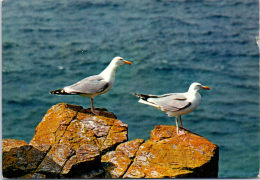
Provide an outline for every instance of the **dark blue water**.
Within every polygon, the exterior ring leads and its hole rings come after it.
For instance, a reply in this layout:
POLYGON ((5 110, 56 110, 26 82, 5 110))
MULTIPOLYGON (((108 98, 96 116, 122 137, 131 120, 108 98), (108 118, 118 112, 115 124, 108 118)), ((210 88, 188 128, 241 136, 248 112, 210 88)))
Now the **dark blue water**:
POLYGON ((104 107, 116 114, 118 118, 129 125, 129 139, 140 138, 148 139, 154 126, 160 124, 174 124, 174 119, 154 108, 137 103, 137 98, 131 94, 135 92, 157 94, 186 91, 191 83, 196 81, 211 87, 212 91, 201 91, 202 101, 197 110, 183 117, 184 127, 205 137, 220 146, 219 177, 257 177, 259 166, 259 83, 258 49, 255 40, 258 33, 258 4, 257 0, 199 1, 180 0, 172 1, 139 0, 91 1, 74 1, 66 0, 60 1, 8 0, 3 2, 2 17, 3 60, 2 65, 3 116, 2 126, 3 138, 23 139, 29 141, 33 137, 35 128, 48 109, 53 105, 60 102, 65 102, 90 107, 90 100, 74 96, 56 96, 48 94, 49 90, 57 89, 75 82, 87 76, 100 73, 114 56, 121 56, 133 62, 133 66, 122 66, 117 71, 115 84, 111 91, 95 99, 95 107, 104 107))

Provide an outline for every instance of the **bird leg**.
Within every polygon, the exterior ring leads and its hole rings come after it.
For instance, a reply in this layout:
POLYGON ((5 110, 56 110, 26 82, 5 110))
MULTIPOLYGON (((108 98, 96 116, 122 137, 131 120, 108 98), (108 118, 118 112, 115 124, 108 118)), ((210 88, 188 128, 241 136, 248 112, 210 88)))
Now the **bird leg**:
POLYGON ((178 121, 178 120, 177 116, 175 117, 176 125, 176 130, 178 136, 179 134, 178 121))
POLYGON ((185 134, 185 132, 183 128, 182 119, 181 121, 181 116, 180 114, 179 118, 181 125, 181 131, 177 133, 179 133, 179 135, 181 135, 185 134))
POLYGON ((94 108, 93 104, 94 98, 91 97, 91 112, 96 115, 99 115, 101 113, 99 111, 95 111, 94 108))
POLYGON ((181 121, 181 116, 179 116, 180 124, 181 122, 181 126, 183 129, 182 119, 181 121))

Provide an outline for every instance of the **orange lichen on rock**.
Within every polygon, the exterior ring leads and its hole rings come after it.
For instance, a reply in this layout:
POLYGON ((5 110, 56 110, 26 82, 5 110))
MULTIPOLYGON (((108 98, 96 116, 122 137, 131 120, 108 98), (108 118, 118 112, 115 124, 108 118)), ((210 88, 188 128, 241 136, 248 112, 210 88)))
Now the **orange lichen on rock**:
POLYGON ((90 109, 84 109, 80 106, 61 103, 53 106, 48 111, 36 128, 34 136, 29 144, 22 140, 2 139, 3 167, 3 176, 10 178, 80 178, 161 178, 194 177, 217 177, 218 173, 218 147, 205 138, 195 134, 186 130, 184 135, 177 135, 175 126, 158 125, 152 130, 150 139, 145 142, 143 139, 137 139, 126 142, 128 138, 128 125, 117 119, 114 114, 103 109, 99 109, 100 115, 98 116, 91 113, 90 109))
POLYGON ((22 140, 8 139, 3 139, 2 142, 2 153, 8 152, 9 151, 13 148, 17 148, 25 145, 28 145, 28 143, 22 140))
POLYGON ((52 145, 59 142, 59 140, 63 135, 66 130, 67 127, 72 120, 76 118, 77 112, 83 107, 74 105, 69 105, 64 103, 60 103, 60 104, 55 105, 47 111, 46 115, 44 116, 42 120, 36 128, 34 137, 33 138, 29 143, 40 150, 45 151, 49 149, 50 145, 52 145))
POLYGON ((37 168, 36 172, 45 173, 59 174, 62 168, 69 157, 73 155, 73 150, 67 146, 62 144, 54 144, 48 153, 37 168))
POLYGON ((93 115, 89 109, 84 109, 80 106, 64 104, 63 102, 52 107, 46 114, 41 122, 37 127, 33 138, 30 143, 30 144, 47 153, 47 155, 37 169, 37 172, 47 172, 55 174, 61 173, 64 175, 70 173, 71 168, 81 163, 86 163, 96 161, 100 158, 101 153, 114 148, 121 143, 127 141, 127 132, 128 126, 117 119, 113 113, 108 112, 103 109, 100 116, 93 115), (61 151, 61 154, 57 153, 61 151))
POLYGON ((143 177, 148 178, 164 178, 171 177, 169 178, 180 177, 217 177, 218 169, 218 147, 214 144, 210 142, 205 138, 185 130, 185 135, 178 136, 176 132, 176 126, 168 126, 158 125, 151 133, 151 138, 147 142, 143 143, 139 149, 133 162, 124 176, 124 178, 139 178, 143 177))
POLYGON ((113 151, 109 152, 102 156, 101 162, 102 162, 107 173, 106 172, 106 177, 119 178, 121 178, 127 170, 134 157, 136 152, 144 141, 143 139, 136 139, 131 141, 123 143, 118 146, 117 147, 115 151, 113 151))

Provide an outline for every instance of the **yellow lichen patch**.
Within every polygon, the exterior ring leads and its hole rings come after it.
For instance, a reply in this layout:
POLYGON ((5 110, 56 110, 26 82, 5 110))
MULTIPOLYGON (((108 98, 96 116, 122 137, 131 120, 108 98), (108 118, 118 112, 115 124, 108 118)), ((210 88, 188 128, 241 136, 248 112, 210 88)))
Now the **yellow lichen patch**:
MULTIPOLYGON (((148 178, 187 177, 191 176, 192 177, 207 177, 206 170, 210 170, 211 166, 206 165, 212 163, 217 165, 217 158, 213 158, 218 150, 217 146, 209 141, 205 138, 185 130, 185 135, 177 135, 175 126, 167 126, 159 125, 154 128, 151 132, 151 137, 147 142, 143 143, 137 152, 134 161, 124 176, 126 178, 139 178, 143 177, 148 178)), ((213 168, 215 176, 217 174, 217 170, 213 168)))
POLYGON ((106 170, 110 175, 113 178, 121 178, 127 170, 129 166, 132 161, 132 159, 135 155, 136 151, 138 150, 140 146, 144 141, 143 139, 134 139, 136 140, 129 141, 121 144, 117 147, 115 151, 109 152, 102 156, 101 161, 103 163, 106 170))
POLYGON ((22 140, 6 139, 2 139, 2 153, 9 151, 13 148, 16 148, 21 146, 28 145, 28 143, 22 140))
POLYGON ((55 105, 50 109, 49 109, 44 117, 37 127, 35 131, 35 134, 33 138, 30 143, 32 145, 39 148, 40 150, 47 151, 49 146, 47 145, 51 145, 58 142, 60 137, 61 137, 66 129, 66 126, 76 117, 77 113, 83 107, 74 105, 69 105, 64 103, 60 103, 60 104, 55 105))

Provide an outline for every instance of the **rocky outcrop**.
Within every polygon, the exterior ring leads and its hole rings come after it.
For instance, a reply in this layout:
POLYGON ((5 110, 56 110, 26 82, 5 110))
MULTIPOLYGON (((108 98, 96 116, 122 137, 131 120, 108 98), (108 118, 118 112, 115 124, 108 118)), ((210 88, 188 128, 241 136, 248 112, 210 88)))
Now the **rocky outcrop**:
POLYGON ((61 103, 50 108, 35 130, 35 134, 29 145, 25 142, 17 141, 15 145, 11 142, 15 140, 3 140, 3 146, 9 156, 5 155, 3 159, 5 166, 3 166, 4 176, 7 177, 11 177, 25 174, 30 172, 29 177, 41 176, 48 177, 92 177, 93 175, 102 174, 103 172, 100 161, 101 155, 110 150, 113 150, 120 143, 127 141, 127 132, 128 126, 117 119, 115 115, 103 109, 100 116, 96 116, 91 113, 89 109, 84 109, 80 106, 72 105, 61 103), (18 160, 9 160, 11 156, 16 157, 16 153, 20 154, 17 149, 22 152, 22 159, 17 156, 18 160), (12 164, 20 164, 21 159, 23 164, 27 164, 33 167, 16 167, 12 164), (37 156, 38 158, 35 162, 36 152, 42 154, 37 156), (15 176, 12 171, 19 171, 15 176), (7 145, 9 144, 13 144, 13 146, 7 145), (33 163, 30 160, 32 159, 33 163))
POLYGON ((176 126, 167 126, 157 125, 153 131, 152 129, 150 139, 145 142, 139 139, 120 144, 115 151, 109 152, 102 157, 102 162, 110 163, 106 165, 107 177, 118 178, 169 178, 200 177, 217 177, 218 173, 218 147, 210 142, 205 138, 185 130, 185 135, 179 136, 176 133, 176 126))
POLYGON ((127 141, 127 132, 128 126, 116 118, 114 114, 106 111, 105 109, 100 109, 101 113, 100 116, 93 115, 89 109, 84 109, 80 106, 70 105, 64 103, 60 103, 50 108, 37 127, 34 136, 29 144, 24 141, 19 140, 5 139, 2 141, 3 161, 3 173, 4 177, 34 178, 163 178, 186 177, 217 177, 218 171, 218 147, 205 138, 185 130, 185 135, 177 136, 175 126, 165 126, 161 125, 157 126, 152 130, 150 139, 145 142, 143 139, 136 139, 131 141, 127 141))
POLYGON ((41 151, 38 150, 24 141, 20 140, 7 139, 3 139, 2 142, 2 165, 3 173, 4 177, 18 177, 24 175, 33 171, 37 168, 39 164, 42 160, 45 155, 45 153, 41 151))

